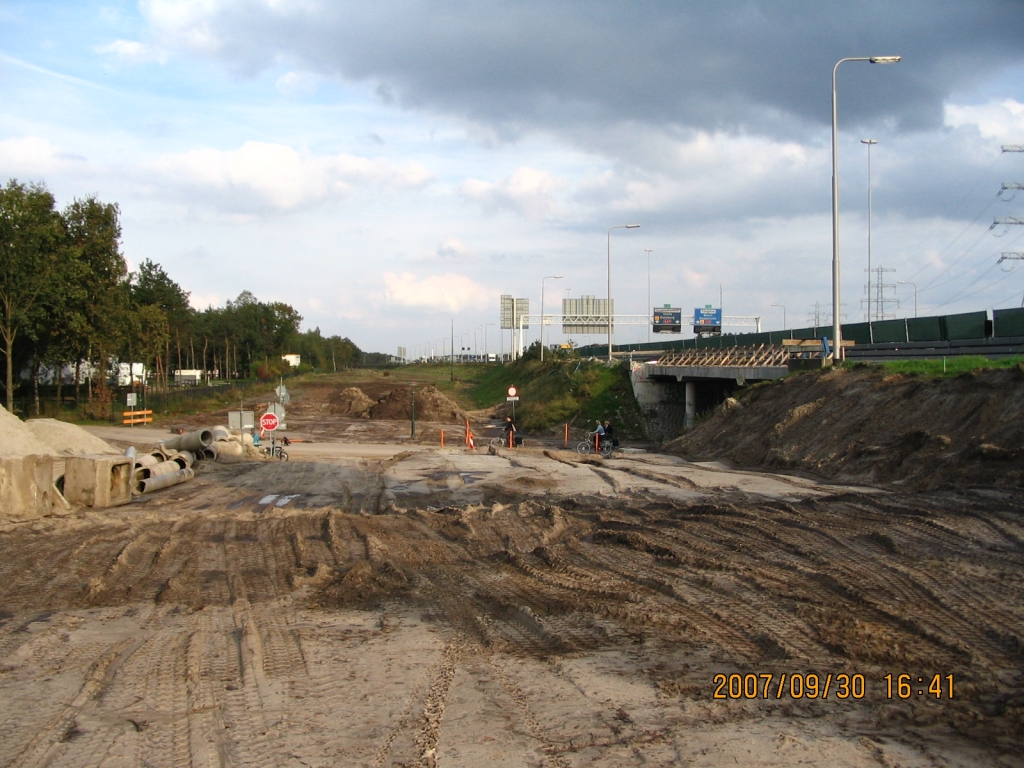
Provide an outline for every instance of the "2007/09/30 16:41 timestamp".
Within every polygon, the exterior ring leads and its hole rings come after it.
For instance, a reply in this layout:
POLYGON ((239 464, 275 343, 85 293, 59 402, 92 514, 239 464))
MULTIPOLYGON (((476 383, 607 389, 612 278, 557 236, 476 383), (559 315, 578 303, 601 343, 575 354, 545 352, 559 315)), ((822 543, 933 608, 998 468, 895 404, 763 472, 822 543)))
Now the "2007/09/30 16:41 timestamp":
MULTIPOLYGON (((814 673, 766 673, 728 674, 718 673, 713 676, 714 699, 754 699, 759 698, 826 699, 830 694, 837 699, 863 699, 867 693, 866 677, 861 673, 849 674, 844 673, 821 675, 814 673)), ((923 676, 913 676, 907 673, 895 675, 891 673, 882 678, 886 684, 886 698, 910 699, 914 696, 930 696, 938 699, 954 699, 954 674, 923 676)))

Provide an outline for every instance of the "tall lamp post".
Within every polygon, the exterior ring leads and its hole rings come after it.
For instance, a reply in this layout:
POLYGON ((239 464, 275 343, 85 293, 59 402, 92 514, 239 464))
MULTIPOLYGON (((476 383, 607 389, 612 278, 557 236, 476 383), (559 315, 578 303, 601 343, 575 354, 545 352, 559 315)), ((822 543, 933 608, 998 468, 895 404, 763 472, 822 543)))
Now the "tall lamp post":
POLYGON ((871 312, 871 272, 872 250, 872 203, 871 146, 877 144, 877 140, 871 139, 862 139, 861 143, 867 145, 867 152, 868 210, 867 259, 867 273, 868 277, 867 288, 867 319, 870 324, 872 319, 871 312))
POLYGON ((485 362, 489 362, 489 356, 487 338, 487 328, 496 325, 495 323, 489 323, 484 325, 484 333, 485 351, 484 349, 485 362))
POLYGON ((833 360, 842 360, 840 306, 840 263, 839 240, 839 198, 837 100, 836 78, 838 67, 843 63, 849 61, 867 61, 873 64, 887 64, 899 62, 902 56, 875 56, 871 57, 851 57, 840 59, 835 65, 832 72, 832 216, 833 254, 832 264, 833 300, 833 360))
POLYGON ((613 229, 624 228, 639 228, 640 224, 628 224, 626 225, 617 225, 609 228, 607 239, 607 307, 606 305, 607 317, 608 351, 608 357, 609 363, 612 359, 612 325, 611 302, 610 252, 611 233, 613 229))
MULTIPOLYGON (((648 269, 648 290, 647 313, 652 313, 651 292, 651 259, 650 255, 654 249, 646 248, 643 250, 647 253, 648 269)), ((651 343, 651 323, 647 322, 648 330, 648 343, 651 343)))
POLYGON ((917 318, 917 294, 918 290, 916 284, 912 282, 906 281, 898 281, 898 284, 903 285, 909 285, 913 286, 914 290, 914 317, 917 318))
POLYGON ((771 304, 770 306, 774 307, 778 307, 782 309, 784 326, 783 330, 786 330, 787 326, 786 315, 786 309, 784 305, 778 304, 771 304))
POLYGON ((542 278, 542 291, 541 314, 541 334, 540 332, 541 346, 540 359, 542 363, 544 359, 544 350, 545 322, 546 318, 545 313, 545 309, 544 296, 545 286, 544 284, 547 279, 562 279, 563 276, 557 275, 559 276, 546 276, 542 278))

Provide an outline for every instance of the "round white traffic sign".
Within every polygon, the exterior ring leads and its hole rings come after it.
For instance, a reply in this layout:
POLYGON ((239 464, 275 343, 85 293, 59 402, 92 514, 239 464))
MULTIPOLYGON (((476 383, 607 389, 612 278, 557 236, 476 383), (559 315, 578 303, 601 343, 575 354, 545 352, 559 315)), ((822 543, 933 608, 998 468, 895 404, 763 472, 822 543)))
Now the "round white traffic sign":
POLYGON ((260 417, 260 427, 266 431, 275 431, 279 426, 279 419, 276 414, 268 412, 264 414, 260 417))
POLYGON ((517 388, 513 385, 508 387, 507 391, 508 397, 516 397, 518 393, 517 388))

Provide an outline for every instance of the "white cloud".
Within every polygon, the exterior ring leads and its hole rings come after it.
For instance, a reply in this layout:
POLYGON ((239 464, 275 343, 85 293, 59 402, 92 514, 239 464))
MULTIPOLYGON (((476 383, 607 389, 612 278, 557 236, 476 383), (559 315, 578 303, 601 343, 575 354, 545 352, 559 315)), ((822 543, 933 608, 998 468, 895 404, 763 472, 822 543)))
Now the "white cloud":
POLYGON ((307 73, 291 71, 278 77, 275 84, 278 91, 283 95, 291 97, 312 95, 316 90, 316 86, 317 82, 315 77, 307 73))
POLYGON ((63 153, 46 139, 35 137, 10 138, 0 142, 0 174, 7 177, 14 176, 38 177, 82 166, 84 158, 63 153))
POLYGON ((467 309, 479 309, 488 307, 495 303, 497 292, 486 288, 463 275, 451 274, 428 276, 421 279, 408 272, 397 274, 388 272, 383 275, 385 286, 385 298, 388 303, 413 308, 421 308, 438 311, 458 312, 467 309))
POLYGON ((200 295, 194 293, 190 293, 189 298, 189 305, 194 309, 201 312, 209 307, 217 307, 223 305, 226 299, 219 294, 215 293, 207 293, 200 295))
POLYGON ((113 55, 123 62, 140 63, 152 61, 156 61, 166 64, 167 58, 166 52, 155 47, 136 41, 131 41, 118 39, 111 43, 94 48, 97 53, 113 55))
POLYGON ((216 52, 220 47, 220 43, 210 26, 210 20, 221 10, 232 4, 221 0, 144 0, 140 4, 141 9, 155 29, 162 35, 172 39, 190 49, 207 52, 216 52))
POLYGON ((512 174, 494 184, 476 179, 468 179, 459 187, 460 194, 481 206, 486 213, 493 213, 502 210, 508 210, 527 217, 537 219, 551 217, 560 212, 554 195, 565 186, 565 181, 543 171, 523 166, 512 174))
POLYGON ((420 164, 413 162, 398 164, 382 158, 371 159, 345 154, 319 156, 284 145, 247 141, 241 148, 230 151, 203 149, 161 157, 152 165, 167 181, 198 190, 231 196, 226 202, 228 208, 257 208, 265 206, 284 211, 332 198, 346 198, 356 187, 379 186, 390 188, 422 187, 432 180, 431 174, 420 164))
POLYGON ((455 259, 467 256, 473 252, 458 238, 450 238, 441 243, 437 248, 437 255, 443 259, 455 259))
POLYGON ((979 105, 963 106, 949 104, 945 105, 945 121, 948 126, 955 127, 975 125, 982 137, 1016 141, 1024 132, 1024 104, 1012 99, 979 105))

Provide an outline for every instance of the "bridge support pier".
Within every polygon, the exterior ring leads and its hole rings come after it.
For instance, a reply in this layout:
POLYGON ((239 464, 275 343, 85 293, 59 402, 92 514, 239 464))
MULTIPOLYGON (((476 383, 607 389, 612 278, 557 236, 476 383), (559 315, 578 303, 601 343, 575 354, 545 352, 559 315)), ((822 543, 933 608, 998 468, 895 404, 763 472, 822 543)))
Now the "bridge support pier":
POLYGON ((691 381, 685 382, 685 406, 684 427, 689 428, 693 426, 696 413, 696 383, 691 381))

